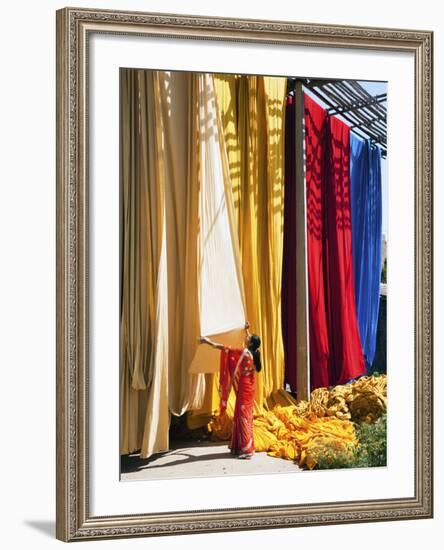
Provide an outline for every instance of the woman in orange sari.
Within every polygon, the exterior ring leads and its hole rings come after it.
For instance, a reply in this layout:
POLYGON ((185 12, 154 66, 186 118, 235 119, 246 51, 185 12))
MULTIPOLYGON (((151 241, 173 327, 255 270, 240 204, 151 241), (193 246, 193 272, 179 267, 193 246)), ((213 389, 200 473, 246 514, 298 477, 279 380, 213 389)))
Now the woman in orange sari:
POLYGON ((229 394, 232 386, 236 395, 231 443, 229 447, 232 453, 239 458, 251 458, 254 453, 253 424, 253 413, 255 386, 255 371, 259 372, 261 368, 261 362, 259 349, 260 339, 256 334, 250 334, 248 330, 249 326, 248 321, 245 325, 246 335, 244 348, 234 348, 213 342, 208 338, 202 337, 200 341, 221 350, 220 363, 220 381, 219 392, 221 400, 220 405, 220 414, 225 414, 229 394))

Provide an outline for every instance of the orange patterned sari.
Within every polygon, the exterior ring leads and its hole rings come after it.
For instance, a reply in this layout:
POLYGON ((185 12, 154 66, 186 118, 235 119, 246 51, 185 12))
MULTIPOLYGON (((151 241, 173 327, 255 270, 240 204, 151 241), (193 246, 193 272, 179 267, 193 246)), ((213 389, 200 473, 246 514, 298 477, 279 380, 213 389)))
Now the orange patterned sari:
POLYGON ((253 411, 255 387, 255 369, 251 353, 246 349, 234 349, 227 347, 221 350, 220 363, 220 386, 219 391, 221 400, 220 405, 220 414, 224 414, 226 409, 228 397, 232 386, 236 395, 236 400, 233 419, 233 426, 231 442, 229 446, 232 454, 248 456, 254 454, 253 425, 253 411))

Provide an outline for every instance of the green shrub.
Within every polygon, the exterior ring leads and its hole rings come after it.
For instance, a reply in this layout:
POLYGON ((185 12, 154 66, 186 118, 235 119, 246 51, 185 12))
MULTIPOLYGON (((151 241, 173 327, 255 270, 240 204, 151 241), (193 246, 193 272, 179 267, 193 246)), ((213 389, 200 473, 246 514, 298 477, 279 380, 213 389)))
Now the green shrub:
POLYGON ((319 455, 316 469, 333 469, 373 467, 386 466, 387 462, 386 455, 386 415, 384 415, 375 422, 371 424, 363 422, 355 423, 355 427, 358 440, 358 446, 351 452, 346 452, 340 451, 335 453, 331 453, 329 448, 325 453, 319 455))
POLYGON ((387 422, 386 415, 384 415, 373 424, 359 423, 356 428, 358 439, 360 444, 357 450, 357 467, 375 467, 387 465, 387 439, 386 435, 387 429, 387 422))

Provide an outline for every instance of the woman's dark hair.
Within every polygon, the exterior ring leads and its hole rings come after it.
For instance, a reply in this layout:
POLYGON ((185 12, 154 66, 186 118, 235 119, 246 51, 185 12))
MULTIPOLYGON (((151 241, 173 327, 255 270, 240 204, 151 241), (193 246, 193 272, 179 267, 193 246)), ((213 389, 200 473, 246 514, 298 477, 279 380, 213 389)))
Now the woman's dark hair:
POLYGON ((258 335, 254 334, 251 334, 249 341, 248 349, 252 354, 256 370, 258 373, 261 369, 261 358, 260 351, 257 349, 260 347, 261 341, 258 335))

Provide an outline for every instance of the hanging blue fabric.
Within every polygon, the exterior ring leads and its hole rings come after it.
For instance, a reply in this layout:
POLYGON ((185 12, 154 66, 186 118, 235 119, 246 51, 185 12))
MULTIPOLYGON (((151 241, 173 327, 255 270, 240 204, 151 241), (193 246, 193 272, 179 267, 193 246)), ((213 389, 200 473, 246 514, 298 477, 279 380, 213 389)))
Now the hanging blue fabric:
POLYGON ((355 300, 360 337, 368 372, 370 373, 376 350, 376 338, 380 296, 382 223, 381 151, 379 147, 370 144, 370 140, 364 140, 351 133, 350 138, 350 182, 352 229, 352 242, 354 277, 355 300))

